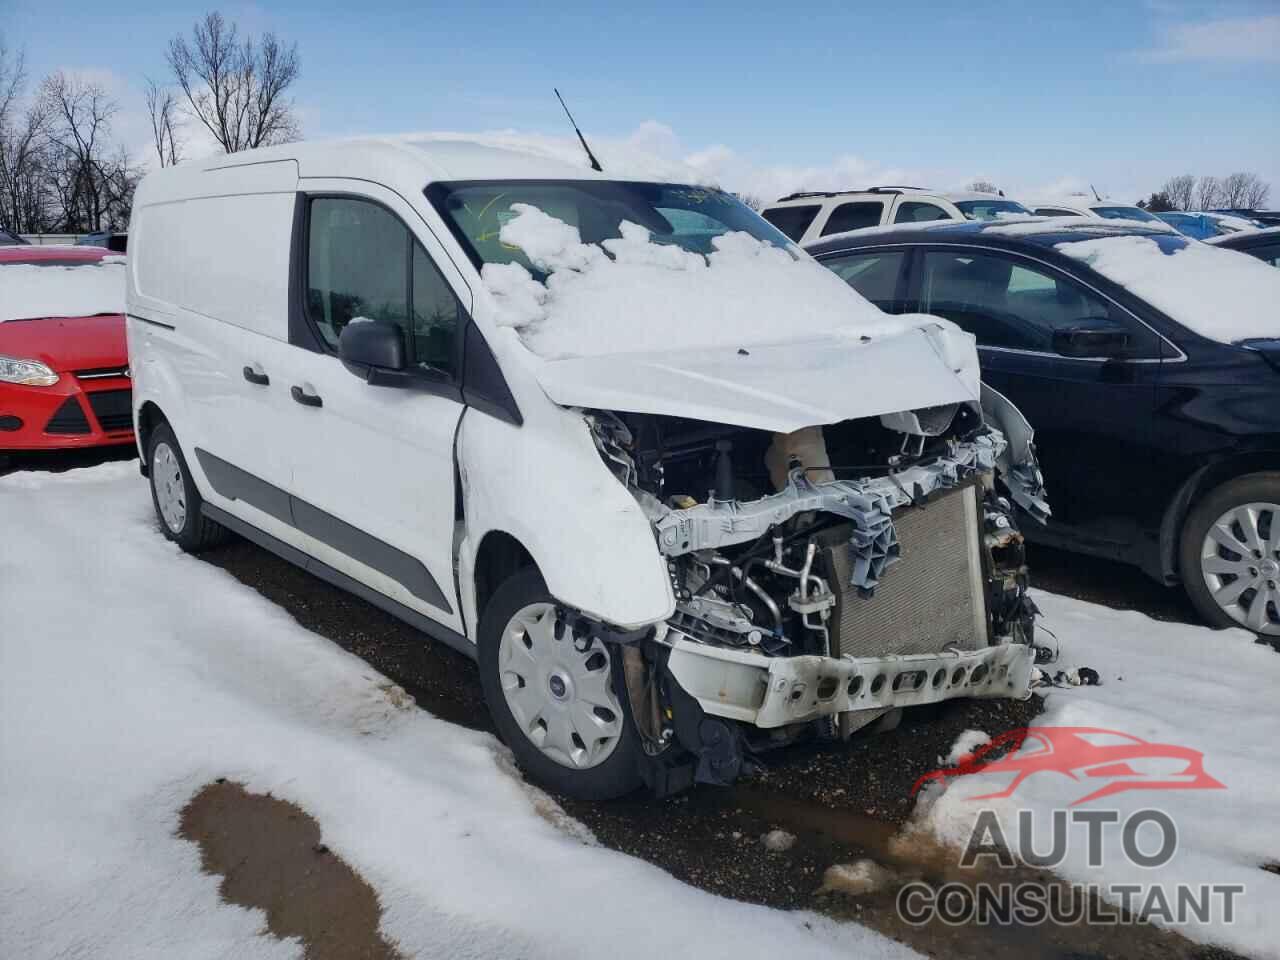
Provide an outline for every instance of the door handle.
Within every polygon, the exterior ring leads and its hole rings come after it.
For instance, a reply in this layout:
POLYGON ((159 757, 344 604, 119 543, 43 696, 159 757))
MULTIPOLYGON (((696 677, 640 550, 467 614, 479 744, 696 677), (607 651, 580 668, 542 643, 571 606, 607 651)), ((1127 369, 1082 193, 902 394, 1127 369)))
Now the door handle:
POLYGON ((299 403, 307 406, 316 407, 322 407, 323 403, 322 398, 318 395, 305 392, 300 386, 295 385, 291 387, 291 394, 294 400, 299 403))
POLYGON ((249 382, 258 385, 269 385, 269 377, 266 373, 258 372, 251 366, 245 366, 242 371, 244 379, 249 382))

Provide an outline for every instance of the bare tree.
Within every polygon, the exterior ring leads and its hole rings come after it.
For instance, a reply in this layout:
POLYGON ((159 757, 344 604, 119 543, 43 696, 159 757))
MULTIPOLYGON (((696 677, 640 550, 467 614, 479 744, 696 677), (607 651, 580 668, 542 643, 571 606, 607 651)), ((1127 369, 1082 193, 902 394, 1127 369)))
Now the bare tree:
POLYGON ((1265 184, 1256 174, 1247 172, 1235 172, 1224 178, 1221 184, 1220 205, 1227 208, 1238 209, 1242 208, 1250 209, 1257 205, 1252 201, 1256 199, 1259 205, 1269 193, 1269 185, 1265 184))
POLYGON ((284 95, 300 74, 296 43, 286 48, 273 33, 265 33, 260 40, 248 35, 241 39, 237 26, 214 10, 194 25, 190 41, 180 34, 172 39, 167 57, 175 79, 184 94, 191 112, 213 135, 228 153, 294 140, 300 135, 292 103, 284 95))
POLYGON ((1196 186, 1195 207, 1199 210, 1210 210, 1221 206, 1222 189, 1220 183, 1216 177, 1210 176, 1205 176, 1200 178, 1196 186))
POLYGON ((60 227, 70 232, 87 232, 120 228, 127 225, 132 194, 139 176, 123 147, 113 147, 110 138, 110 124, 119 107, 101 85, 59 72, 46 78, 40 89, 49 116, 47 165, 49 181, 60 208, 60 227))
POLYGON ((153 142, 161 168, 177 164, 181 158, 181 146, 176 136, 178 102, 174 91, 167 87, 162 87, 150 78, 146 78, 144 92, 153 134, 153 142))
POLYGON ((991 193, 994 194, 999 193, 998 187, 990 181, 983 179, 976 179, 967 185, 966 190, 973 192, 991 193))
POLYGON ((1259 178, 1255 178, 1245 191, 1243 207, 1255 210, 1263 208, 1267 202, 1270 194, 1270 185, 1259 178))
POLYGON ((765 202, 761 196, 748 192, 733 193, 740 201, 753 210, 758 212, 764 208, 765 202))
POLYGON ((40 97, 23 105, 23 97, 26 85, 25 59, 21 52, 12 56, 0 37, 0 224, 16 232, 34 232, 42 229, 47 195, 44 172, 47 118, 46 104, 40 97))
POLYGON ((1165 196, 1174 210, 1185 211, 1191 209, 1195 194, 1196 180, 1195 176, 1188 174, 1173 177, 1166 181, 1159 192, 1165 196))

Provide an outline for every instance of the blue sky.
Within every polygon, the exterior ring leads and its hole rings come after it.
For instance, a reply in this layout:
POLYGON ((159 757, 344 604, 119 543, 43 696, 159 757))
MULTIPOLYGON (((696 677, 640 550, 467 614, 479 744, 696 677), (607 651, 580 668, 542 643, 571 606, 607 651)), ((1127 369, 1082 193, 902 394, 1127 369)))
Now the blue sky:
MULTIPOLYGON (((767 192, 775 187, 856 185, 880 178, 910 177, 949 187, 981 175, 1020 192, 1093 182, 1102 190, 1131 201, 1175 174, 1257 171, 1276 186, 1271 202, 1280 206, 1280 1, 1055 3, 948 2, 711 4, 404 4, 288 2, 220 7, 253 32, 270 29, 298 43, 303 69, 295 94, 307 137, 420 130, 566 132, 550 87, 559 84, 589 136, 635 140, 656 151, 709 158, 730 187, 767 192)), ((0 0, 0 27, 11 47, 25 48, 34 76, 59 68, 83 71, 106 82, 123 104, 115 132, 139 152, 149 141, 139 93, 144 75, 165 78, 164 45, 208 8, 179 1, 117 4, 0 0)))

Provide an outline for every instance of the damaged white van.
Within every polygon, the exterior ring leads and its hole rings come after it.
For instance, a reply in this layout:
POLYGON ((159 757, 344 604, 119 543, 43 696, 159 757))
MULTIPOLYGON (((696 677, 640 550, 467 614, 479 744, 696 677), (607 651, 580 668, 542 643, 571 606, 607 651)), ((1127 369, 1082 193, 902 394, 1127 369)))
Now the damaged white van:
POLYGON ((729 194, 700 186, 620 180, 553 158, 442 139, 294 144, 156 171, 138 187, 129 237, 128 331, 137 432, 161 530, 184 548, 197 551, 231 529, 476 659, 496 727, 532 779, 573 796, 613 797, 645 784, 659 793, 732 780, 759 751, 811 736, 838 738, 898 708, 958 697, 1024 697, 1029 689, 1034 612, 1011 500, 1034 514, 1047 511, 1026 423, 1004 399, 980 386, 973 339, 942 319, 882 314, 729 194))

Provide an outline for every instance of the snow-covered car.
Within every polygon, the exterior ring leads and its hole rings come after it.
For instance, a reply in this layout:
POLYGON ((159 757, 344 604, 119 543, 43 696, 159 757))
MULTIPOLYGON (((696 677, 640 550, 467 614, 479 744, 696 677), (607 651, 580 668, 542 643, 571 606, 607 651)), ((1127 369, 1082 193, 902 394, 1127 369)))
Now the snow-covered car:
POLYGON ((1158 213, 1156 217, 1182 234, 1200 240, 1207 240, 1217 237, 1260 230, 1264 224, 1260 222, 1236 215, 1202 212, 1183 212, 1176 211, 1158 213))
POLYGON ((1205 242, 1221 249, 1227 249, 1245 253, 1273 266, 1280 266, 1280 226, 1249 231, 1238 231, 1208 238, 1205 242))
POLYGON ((1091 219, 1120 220, 1136 223, 1144 223, 1154 227, 1161 225, 1161 221, 1153 214, 1138 206, 1104 198, 1090 199, 1082 194, 1036 202, 1028 204, 1036 216, 1047 217, 1082 217, 1091 219))
POLYGON ((889 224, 906 224, 956 220, 987 220, 1031 215, 1027 207, 1000 194, 975 192, 939 192, 917 187, 882 186, 859 191, 795 193, 781 198, 763 209, 761 215, 796 243, 808 243, 832 235, 889 224))
POLYGON ((1218 627, 1243 626, 1272 641, 1280 636, 1280 274, 1262 262, 1165 230, 1103 219, 1058 218, 997 224, 943 224, 931 229, 853 234, 806 248, 872 302, 890 311, 922 311, 946 317, 976 336, 985 381, 1015 402, 1038 427, 1038 451, 1054 492, 1054 516, 1026 531, 1031 540, 1133 564, 1168 586, 1180 583, 1205 621, 1218 627))
POLYGON ((735 779, 753 751, 813 735, 838 737, 902 707, 960 697, 1025 697, 1032 667, 1034 615, 1011 499, 1041 516, 1047 511, 1027 424, 1008 402, 980 384, 973 338, 941 318, 882 314, 731 195, 705 186, 617 180, 552 158, 439 139, 295 144, 152 172, 138 188, 131 221, 128 314, 139 444, 163 534, 193 551, 234 530, 475 658, 496 727, 532 778, 570 794, 608 798, 646 783, 659 793, 735 779))

